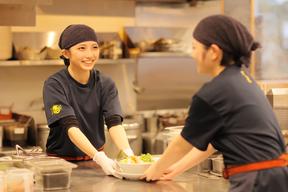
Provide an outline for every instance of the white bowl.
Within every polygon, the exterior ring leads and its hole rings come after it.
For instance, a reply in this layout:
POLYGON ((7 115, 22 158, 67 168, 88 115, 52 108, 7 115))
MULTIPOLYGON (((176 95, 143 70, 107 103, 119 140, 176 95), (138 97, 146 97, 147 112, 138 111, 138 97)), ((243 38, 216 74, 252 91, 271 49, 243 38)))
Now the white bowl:
POLYGON ((143 175, 146 169, 147 169, 155 162, 160 158, 158 157, 153 157, 153 162, 141 163, 143 162, 139 163, 130 163, 118 162, 119 167, 120 165, 121 172, 129 174, 132 174, 143 175))
POLYGON ((136 163, 138 164, 123 163, 120 162, 118 163, 121 169, 121 172, 125 173, 134 174, 144 174, 145 170, 149 168, 152 163, 136 163))

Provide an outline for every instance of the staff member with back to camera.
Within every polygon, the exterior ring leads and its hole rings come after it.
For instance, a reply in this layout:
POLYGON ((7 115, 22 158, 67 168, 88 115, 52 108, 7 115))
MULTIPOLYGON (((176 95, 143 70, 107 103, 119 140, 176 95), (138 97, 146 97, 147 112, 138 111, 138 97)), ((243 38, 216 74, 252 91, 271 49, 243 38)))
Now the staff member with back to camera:
POLYGON ((212 80, 206 83, 193 97, 186 122, 181 134, 173 140, 159 161, 152 165, 145 173, 146 181, 163 180, 169 180, 204 160, 217 150, 223 153, 225 168, 224 177, 229 179, 231 192, 264 192, 269 191, 288 192, 288 170, 287 165, 288 159, 282 134, 272 109, 264 94, 255 81, 250 75, 246 67, 249 67, 251 53, 260 46, 253 38, 246 28, 238 21, 230 17, 222 15, 214 15, 205 18, 199 22, 193 33, 193 56, 197 64, 197 72, 212 75, 212 80))
POLYGON ((99 49, 98 40, 95 31, 88 26, 80 24, 75 25, 69 25, 62 33, 59 40, 59 46, 62 51, 61 57, 64 61, 66 67, 52 75, 45 81, 43 91, 43 96, 46 115, 50 131, 47 141, 47 154, 53 156, 57 156, 73 162, 78 161, 93 160, 102 167, 105 174, 120 177, 116 171, 116 165, 114 161, 106 156, 102 150, 105 142, 104 125, 105 121, 110 135, 117 147, 125 152, 128 156, 132 156, 133 152, 130 147, 128 141, 124 128, 122 126, 122 114, 116 86, 112 79, 104 75, 93 67, 99 59, 99 49))

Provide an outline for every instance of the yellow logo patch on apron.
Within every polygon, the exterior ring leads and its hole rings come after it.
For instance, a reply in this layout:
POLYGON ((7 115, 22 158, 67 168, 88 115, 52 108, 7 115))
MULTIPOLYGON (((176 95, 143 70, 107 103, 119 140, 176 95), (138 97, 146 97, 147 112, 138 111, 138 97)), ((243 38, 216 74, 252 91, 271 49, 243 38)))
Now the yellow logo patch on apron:
POLYGON ((60 113, 62 109, 62 105, 54 105, 50 108, 52 115, 56 115, 60 113))
POLYGON ((241 71, 242 76, 246 79, 247 82, 251 84, 252 82, 252 81, 248 75, 242 70, 241 71))

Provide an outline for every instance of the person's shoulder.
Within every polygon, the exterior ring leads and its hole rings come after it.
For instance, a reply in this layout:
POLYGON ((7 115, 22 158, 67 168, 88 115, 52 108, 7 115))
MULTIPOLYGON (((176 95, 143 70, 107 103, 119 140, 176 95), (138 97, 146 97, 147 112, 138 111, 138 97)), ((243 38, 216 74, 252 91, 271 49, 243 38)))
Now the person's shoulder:
POLYGON ((67 69, 62 69, 60 70, 55 73, 51 75, 45 80, 45 84, 59 84, 57 83, 64 81, 62 80, 66 79, 67 76, 65 70, 67 69))
POLYGON ((218 99, 218 100, 222 98, 223 99, 227 97, 231 96, 235 93, 233 91, 238 85, 240 70, 240 68, 235 66, 230 66, 232 67, 228 67, 217 76, 210 81, 204 84, 198 92, 198 96, 202 98, 204 98, 204 100, 212 100, 216 98, 218 99))
POLYGON ((94 70, 94 72, 96 76, 97 79, 100 80, 100 81, 103 85, 104 87, 110 85, 114 85, 115 83, 113 79, 109 76, 97 70, 94 70))

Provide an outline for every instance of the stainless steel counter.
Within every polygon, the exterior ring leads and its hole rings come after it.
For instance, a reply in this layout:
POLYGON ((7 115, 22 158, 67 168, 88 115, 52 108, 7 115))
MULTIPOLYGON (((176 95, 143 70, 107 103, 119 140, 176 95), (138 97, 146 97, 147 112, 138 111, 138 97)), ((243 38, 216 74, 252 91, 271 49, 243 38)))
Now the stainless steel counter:
POLYGON ((100 168, 91 168, 77 167, 79 168, 73 169, 71 181, 71 185, 70 189, 60 191, 71 192, 69 191, 82 192, 117 192, 121 191, 138 192, 156 192, 160 191, 175 192, 215 192, 219 192, 228 191, 229 184, 227 180, 214 176, 208 178, 201 176, 189 171, 184 173, 178 177, 173 181, 163 181, 148 183, 141 181, 122 180, 109 176, 105 176, 105 175, 100 168))

